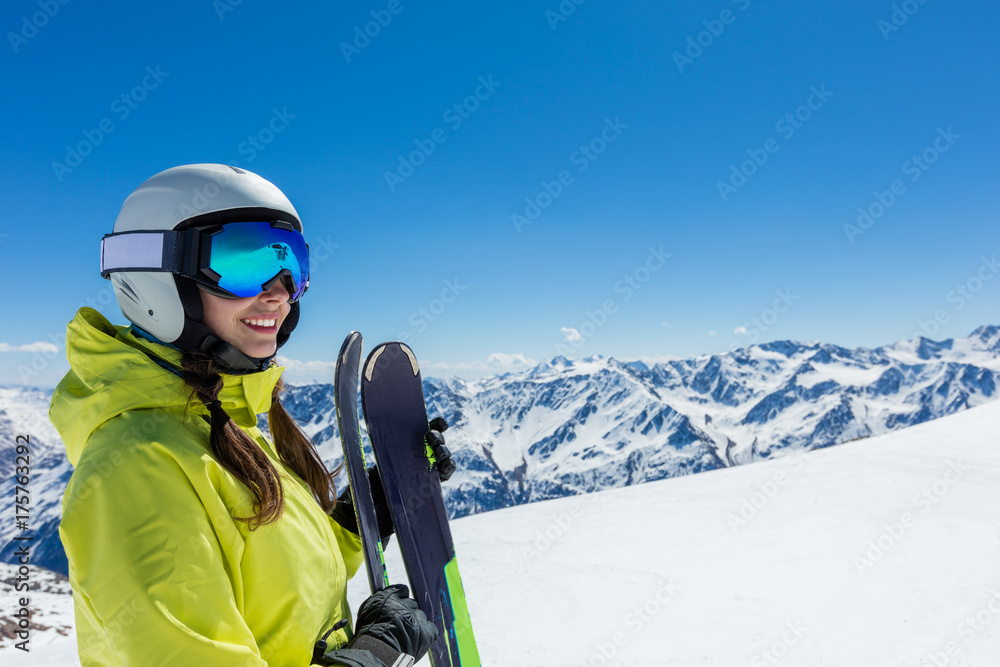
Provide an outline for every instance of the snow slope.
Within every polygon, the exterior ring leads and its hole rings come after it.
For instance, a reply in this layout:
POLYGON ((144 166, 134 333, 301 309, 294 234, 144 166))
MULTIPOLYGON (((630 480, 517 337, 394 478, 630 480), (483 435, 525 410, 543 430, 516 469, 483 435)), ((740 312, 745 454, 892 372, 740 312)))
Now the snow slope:
MULTIPOLYGON (((1000 453, 995 434, 1000 431, 1000 402, 993 402, 933 421, 840 446, 754 464, 510 508, 456 520, 453 525, 466 591, 484 666, 707 666, 906 667, 923 665, 1000 666, 1000 453)), ((73 640, 57 639, 47 646, 35 645, 30 656, 3 650, 3 665, 75 666, 73 640)), ((354 607, 366 594, 363 574, 351 582, 350 595, 354 607)), ((403 579, 398 557, 390 553, 389 566, 395 580, 403 579)))
POLYGON ((827 447, 917 424, 995 400, 1000 375, 993 362, 1000 358, 1000 327, 983 325, 966 337, 937 342, 922 338, 873 349, 849 349, 830 344, 777 341, 730 352, 651 365, 593 356, 576 362, 559 357, 529 370, 474 380, 427 380, 424 389, 429 412, 445 416, 454 428, 446 436, 460 468, 446 491, 451 516, 461 516, 526 503, 653 481, 827 447))

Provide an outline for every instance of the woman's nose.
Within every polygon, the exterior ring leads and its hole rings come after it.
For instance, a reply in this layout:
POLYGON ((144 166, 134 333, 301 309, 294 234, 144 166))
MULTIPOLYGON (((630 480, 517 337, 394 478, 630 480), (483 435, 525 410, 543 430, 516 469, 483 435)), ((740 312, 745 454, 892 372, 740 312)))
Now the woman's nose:
POLYGON ((277 276, 268 289, 261 294, 265 295, 268 299, 277 299, 281 301, 287 301, 291 295, 284 284, 285 276, 277 276))

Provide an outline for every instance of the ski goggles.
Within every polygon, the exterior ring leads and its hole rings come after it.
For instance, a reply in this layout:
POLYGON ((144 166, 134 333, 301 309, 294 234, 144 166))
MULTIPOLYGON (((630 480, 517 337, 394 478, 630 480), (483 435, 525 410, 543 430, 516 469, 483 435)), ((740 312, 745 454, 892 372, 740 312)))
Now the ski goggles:
POLYGON ((228 298, 255 296, 270 288, 276 280, 281 280, 289 293, 289 302, 296 302, 307 290, 309 281, 308 245, 301 234, 287 221, 269 222, 237 222, 173 231, 135 231, 107 234, 102 238, 101 255, 101 276, 107 278, 114 271, 145 271, 168 272, 187 277, 199 283, 212 293, 228 298))

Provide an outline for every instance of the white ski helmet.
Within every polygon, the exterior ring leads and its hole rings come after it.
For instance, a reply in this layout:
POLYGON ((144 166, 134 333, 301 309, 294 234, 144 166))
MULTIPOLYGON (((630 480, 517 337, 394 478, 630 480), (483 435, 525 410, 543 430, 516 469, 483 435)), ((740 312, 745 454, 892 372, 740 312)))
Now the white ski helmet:
POLYGON ((223 164, 198 164, 173 167, 150 177, 127 197, 115 222, 114 231, 102 238, 101 275, 110 279, 121 311, 132 324, 160 340, 185 351, 199 351, 215 357, 228 371, 251 372, 265 369, 274 355, 264 358, 249 357, 216 335, 204 323, 199 283, 205 291, 233 299, 234 293, 221 288, 219 274, 206 267, 210 241, 200 240, 217 234, 229 223, 269 223, 275 234, 285 234, 297 250, 293 254, 284 243, 268 246, 292 258, 286 263, 274 266, 265 263, 268 271, 278 268, 278 272, 243 296, 259 293, 281 278, 293 297, 290 312, 277 333, 277 347, 282 347, 299 320, 299 299, 308 285, 308 248, 301 236, 303 229, 299 216, 287 197, 273 184, 252 172, 223 164))

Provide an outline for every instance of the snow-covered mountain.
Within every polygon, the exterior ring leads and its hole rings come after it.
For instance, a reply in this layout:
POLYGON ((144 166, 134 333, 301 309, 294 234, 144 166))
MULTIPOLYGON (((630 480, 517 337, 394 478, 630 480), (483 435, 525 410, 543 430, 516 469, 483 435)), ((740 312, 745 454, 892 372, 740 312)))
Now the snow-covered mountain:
POLYGON ((430 414, 443 414, 456 428, 446 434, 461 470, 446 487, 449 509, 457 516, 539 500, 640 483, 759 460, 781 454, 821 448, 927 421, 993 400, 1000 371, 1000 327, 981 327, 966 338, 936 342, 922 338, 879 348, 851 350, 828 344, 781 341, 716 355, 652 365, 593 357, 577 362, 556 358, 529 371, 467 382, 458 379, 425 381, 425 396, 430 414))
MULTIPOLYGON (((460 470, 445 487, 449 512, 455 517, 541 500, 675 477, 825 447, 930 420, 993 400, 1000 370, 1000 326, 982 326, 967 337, 937 342, 922 338, 873 349, 848 349, 828 344, 779 341, 722 354, 656 364, 597 357, 574 361, 559 357, 528 370, 471 381, 428 378, 423 385, 430 415, 442 415, 453 425, 446 435, 460 470)), ((13 440, 18 433, 32 434, 32 518, 40 564, 65 573, 66 563, 56 531, 62 492, 71 471, 58 438, 46 417, 50 391, 0 386, 0 491, 12 498, 13 440)), ((317 444, 328 465, 339 465, 341 457, 330 384, 291 386, 281 401, 317 444)), ((0 561, 11 561, 13 523, 0 523, 0 561)), ((343 474, 337 488, 347 484, 343 474)))
POLYGON ((0 563, 0 598, 6 602, 0 616, 0 653, 4 648, 18 653, 14 646, 24 639, 17 634, 25 630, 20 623, 22 618, 15 616, 16 610, 21 609, 20 600, 28 600, 27 608, 30 616, 27 620, 30 641, 26 646, 31 648, 68 638, 75 643, 75 626, 71 587, 66 576, 41 567, 30 567, 27 575, 21 574, 18 565, 0 563))
MULTIPOLYGON (((525 505, 455 520, 452 526, 467 599, 484 667, 716 666, 901 667, 986 667, 1000 664, 1000 449, 995 446, 1000 424, 1000 401, 952 416, 837 447, 678 478, 525 505)), ((34 632, 30 655, 10 648, 0 650, 0 662, 9 667, 78 667, 75 638, 34 632)), ((32 604, 46 625, 65 626, 72 598, 66 594, 32 604)), ((353 610, 369 594, 364 574, 349 582, 348 593, 353 610)), ((404 570, 393 542, 385 557, 392 581, 402 581, 404 570)))
POLYGON ((17 480, 15 474, 21 466, 28 468, 28 525, 34 538, 32 544, 32 563, 65 574, 69 568, 58 534, 58 524, 61 517, 62 495, 72 473, 72 467, 67 460, 64 447, 57 431, 48 419, 48 411, 52 390, 14 386, 0 386, 0 492, 11 508, 8 520, 0 522, 0 562, 15 562, 14 553, 16 546, 10 539, 21 531, 17 528, 13 507, 17 480), (29 451, 27 458, 18 458, 17 445, 26 443, 29 451))

